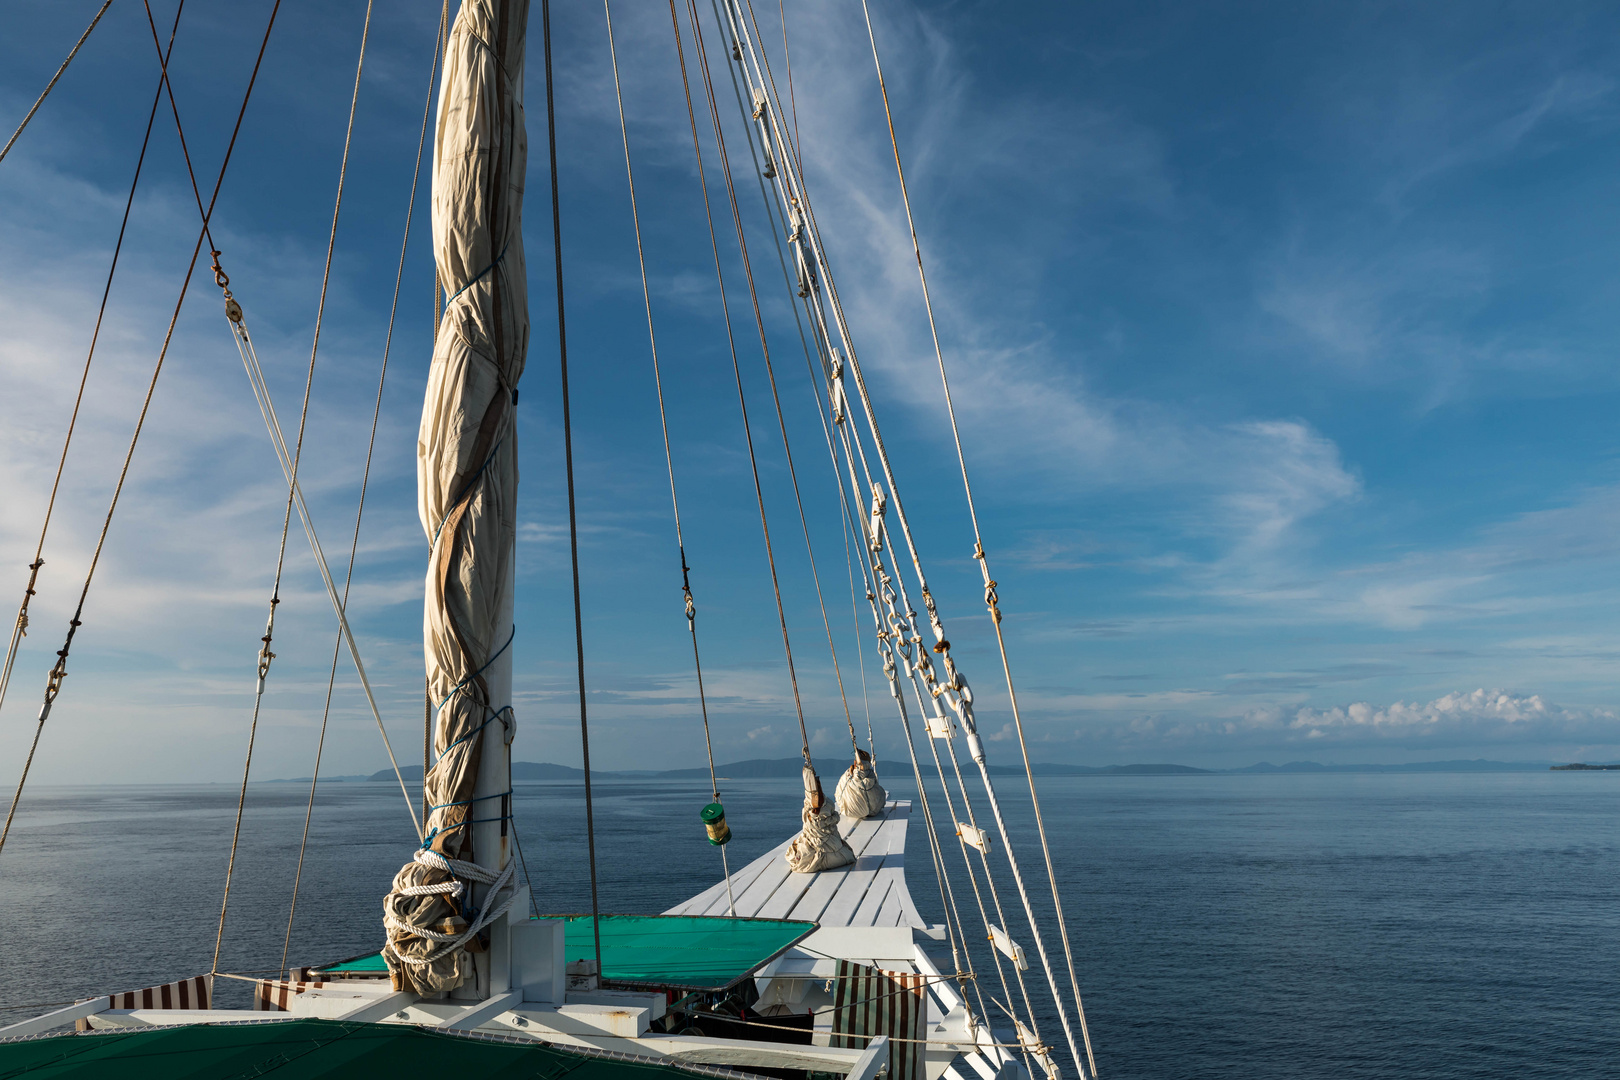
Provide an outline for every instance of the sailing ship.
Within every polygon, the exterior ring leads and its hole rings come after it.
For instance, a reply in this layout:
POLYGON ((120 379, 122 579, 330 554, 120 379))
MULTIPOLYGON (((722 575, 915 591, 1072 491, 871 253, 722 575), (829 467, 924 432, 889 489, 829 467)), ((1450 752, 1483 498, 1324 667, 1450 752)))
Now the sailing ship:
MULTIPOLYGON (((749 291, 758 302, 713 70, 729 69, 744 131, 816 374, 824 433, 877 651, 910 756, 916 801, 890 798, 876 773, 875 748, 851 734, 851 759, 830 796, 813 762, 795 675, 793 690, 804 754, 802 831, 736 871, 724 860, 731 835, 717 780, 700 822, 722 858, 723 879, 657 914, 600 913, 573 916, 541 918, 522 905, 511 808, 512 658, 517 479, 515 413, 531 340, 521 212, 529 153, 522 87, 531 39, 529 0, 466 0, 442 17, 432 164, 433 245, 441 300, 418 446, 419 514, 431 544, 423 624, 434 761, 423 777, 419 840, 384 896, 380 950, 252 978, 252 1009, 214 1008, 220 956, 208 974, 85 1000, 0 1029, 0 1075, 358 1075, 442 1067, 508 1075, 691 1076, 929 1080, 1058 1080, 1065 1051, 1076 1076, 1097 1075, 1044 824, 1034 803, 1045 881, 1021 868, 975 720, 973 700, 927 580, 836 286, 795 141, 751 0, 717 0, 708 29, 695 1, 669 7, 722 298, 726 290, 695 99, 705 106, 749 291), (946 919, 933 924, 920 915, 905 874, 908 831, 916 818, 946 919)), ((284 471, 288 525, 296 514, 319 564, 345 642, 382 727, 338 584, 327 563, 298 482, 303 423, 290 444, 266 385, 244 312, 216 249, 212 265, 227 320, 284 471)), ((565 321, 548 4, 541 0, 564 419, 568 417, 565 321)), ((1022 743, 996 588, 982 541, 974 549, 1022 743)), ((701 665, 673 459, 668 460, 687 621, 701 689, 701 665)), ((66 678, 78 613, 48 680, 34 743, 66 678)), ((258 669, 254 724, 272 665, 277 595, 272 598, 258 669)), ((0 684, 2 703, 41 563, 37 554, 0 684)), ((621 96, 618 111, 639 251, 641 223, 621 96)), ((757 464, 753 476, 774 585, 776 575, 757 464)), ((656 374, 657 342, 644 263, 641 276, 656 374)), ((197 188, 201 253, 213 211, 197 188)), ((792 645, 778 587, 776 601, 790 674, 792 645)), ((909 221, 911 210, 896 140, 893 154, 909 221)), ((730 353, 749 432, 734 335, 730 353)), ((169 95, 166 51, 159 93, 169 95)), ((586 674, 579 654, 581 720, 586 674)))

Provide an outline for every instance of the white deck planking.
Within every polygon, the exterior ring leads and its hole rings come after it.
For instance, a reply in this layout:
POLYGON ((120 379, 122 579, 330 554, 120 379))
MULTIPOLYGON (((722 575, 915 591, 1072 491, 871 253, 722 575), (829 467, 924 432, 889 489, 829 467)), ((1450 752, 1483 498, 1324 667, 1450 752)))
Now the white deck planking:
MULTIPOLYGON (((814 921, 822 927, 929 929, 911 898, 904 875, 904 848, 911 807, 910 801, 890 801, 880 817, 857 822, 843 834, 857 858, 853 865, 814 874, 795 874, 786 869, 784 842, 730 876, 736 916, 814 921)), ((906 944, 907 956, 865 954, 883 943, 862 938, 833 947, 834 954, 872 966, 930 975, 927 994, 927 1023, 930 1032, 962 1003, 955 987, 942 975, 920 945, 906 944)), ((970 1050, 928 1050, 925 1074, 931 1080, 998 1080, 1002 1064, 1013 1060, 1003 1049, 980 1046, 970 1050)), ((789 950, 761 985, 761 989, 775 978, 794 979, 825 977, 833 972, 819 969, 833 960, 805 944, 789 950)), ((727 915, 727 882, 722 881, 666 913, 673 915, 727 915)), ((824 1035, 830 1032, 830 1012, 817 1019, 816 1030, 824 1035)), ((855 929, 856 936, 871 932, 855 929)))
MULTIPOLYGON (((857 822, 844 835, 858 860, 851 866, 813 874, 790 873, 785 862, 785 842, 730 876, 736 916, 814 921, 826 926, 925 926, 909 896, 904 877, 904 848, 911 803, 905 800, 888 802, 881 816, 857 822)), ((726 881, 722 881, 664 914, 674 915, 724 915, 728 913, 726 881)))

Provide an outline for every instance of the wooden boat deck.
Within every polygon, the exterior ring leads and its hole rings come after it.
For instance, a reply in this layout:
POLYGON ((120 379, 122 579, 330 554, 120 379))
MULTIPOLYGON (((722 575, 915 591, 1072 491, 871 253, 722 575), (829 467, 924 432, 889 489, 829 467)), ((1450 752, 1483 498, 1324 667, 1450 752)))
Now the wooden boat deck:
MULTIPOLYGON (((860 821, 841 831, 857 857, 855 864, 810 875, 789 872, 784 856, 790 839, 731 875, 730 882, 736 916, 814 921, 825 927, 851 926, 928 928, 911 899, 904 876, 904 848, 911 807, 910 800, 888 801, 881 816, 860 821)), ((728 915, 727 881, 723 880, 701 893, 664 913, 670 915, 728 915)))

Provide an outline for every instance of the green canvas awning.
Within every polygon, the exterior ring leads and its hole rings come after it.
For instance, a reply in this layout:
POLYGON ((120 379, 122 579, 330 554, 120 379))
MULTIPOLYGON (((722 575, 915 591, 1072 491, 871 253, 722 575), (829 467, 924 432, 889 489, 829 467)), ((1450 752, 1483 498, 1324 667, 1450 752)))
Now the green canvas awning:
POLYGON ((388 969, 380 951, 379 952, 363 955, 317 969, 315 974, 345 973, 350 974, 386 974, 388 969))
POLYGON ((698 1073, 674 1066, 586 1056, 527 1041, 447 1034, 410 1025, 377 1025, 311 1019, 224 1025, 196 1025, 70 1034, 0 1043, 0 1080, 87 1080, 117 1077, 123 1080, 213 1080, 271 1076, 315 1080, 352 1080, 357 1077, 471 1076, 483 1080, 606 1080, 689 1080, 698 1073))
MULTIPOLYGON (((816 929, 814 922, 750 918, 652 915, 606 915, 601 917, 603 980, 613 984, 689 990, 720 990, 739 982, 816 929)), ((572 961, 595 958, 591 916, 587 915, 556 916, 565 920, 566 959, 572 961)), ((327 973, 385 973, 386 967, 379 953, 353 958, 318 970, 327 973)))
MULTIPOLYGON (((609 983, 692 990, 720 990, 739 982, 816 929, 813 922, 768 919, 661 915, 606 915, 601 917, 603 979, 609 983)), ((591 915, 566 916, 566 956, 569 961, 592 959, 596 955, 591 915)))

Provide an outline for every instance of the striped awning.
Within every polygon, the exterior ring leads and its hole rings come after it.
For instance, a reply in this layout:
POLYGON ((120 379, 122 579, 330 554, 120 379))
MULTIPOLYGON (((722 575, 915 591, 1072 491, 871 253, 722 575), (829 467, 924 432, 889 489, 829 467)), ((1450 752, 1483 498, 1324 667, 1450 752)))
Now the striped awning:
MULTIPOLYGON (((210 973, 136 990, 110 994, 108 1008, 112 1010, 155 1009, 206 1010, 210 1008, 213 977, 210 973)), ((89 1019, 79 1019, 74 1026, 81 1031, 91 1030, 89 1019)))
POLYGON ((890 1039, 888 1080, 924 1080, 924 1051, 927 977, 920 973, 883 970, 840 958, 836 968, 831 1046, 864 1049, 872 1037, 883 1035, 890 1039))

